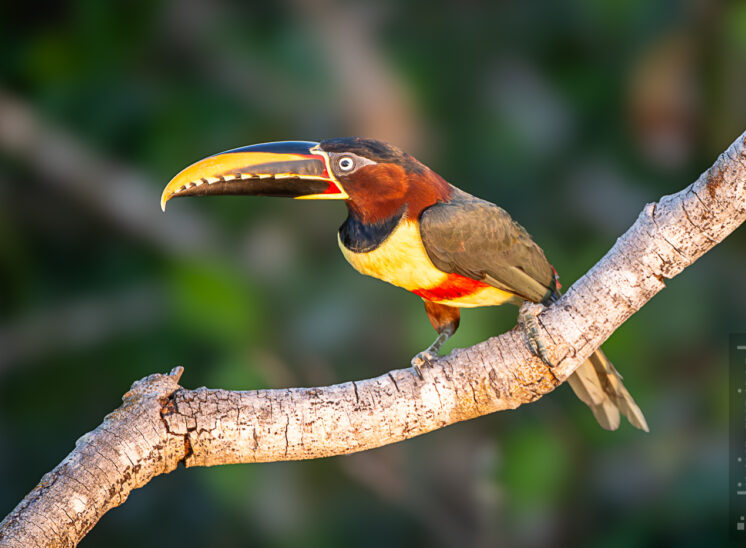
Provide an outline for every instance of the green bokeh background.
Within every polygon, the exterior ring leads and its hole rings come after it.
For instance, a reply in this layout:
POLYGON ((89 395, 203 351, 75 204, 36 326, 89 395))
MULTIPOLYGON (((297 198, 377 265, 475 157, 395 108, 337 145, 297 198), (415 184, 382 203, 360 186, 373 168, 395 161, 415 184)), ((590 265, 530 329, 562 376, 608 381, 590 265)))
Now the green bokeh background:
MULTIPOLYGON (((499 203, 529 229, 569 286, 602 256, 647 203, 690 184, 746 126, 746 3, 714 1, 396 2, 284 0, 272 3, 182 0, 113 2, 80 0, 66 3, 5 2, 0 7, 0 515, 4 515, 71 450, 77 438, 98 425, 136 378, 184 365, 183 385, 240 389, 319 385, 369 377, 407 365, 408 358, 431 342, 433 334, 418 298, 352 271, 337 250, 334 233, 346 215, 341 203, 233 198, 173 201, 166 216, 158 208, 159 192, 174 173, 207 154, 254 142, 361 135, 398 143, 464 190, 499 203)), ((740 230, 686 271, 614 334, 604 347, 648 418, 650 435, 625 425, 616 433, 604 432, 565 386, 534 404, 450 427, 416 439, 359 455, 315 461, 179 470, 152 482, 102 519, 81 546, 603 546, 724 545, 728 527, 728 333, 746 331, 745 232, 740 230)), ((467 346, 513 327, 516 309, 465 310, 461 328, 447 348, 467 346)))

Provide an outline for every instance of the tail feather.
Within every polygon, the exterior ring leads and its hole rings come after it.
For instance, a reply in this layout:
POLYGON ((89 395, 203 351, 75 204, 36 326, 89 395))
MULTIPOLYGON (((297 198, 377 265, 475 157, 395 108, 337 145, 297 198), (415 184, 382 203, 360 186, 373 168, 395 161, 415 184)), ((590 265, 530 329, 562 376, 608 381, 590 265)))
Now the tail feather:
POLYGON ((607 430, 614 430, 618 428, 620 423, 620 412, 636 427, 647 432, 649 429, 643 414, 623 384, 621 375, 617 371, 602 351, 599 349, 570 376, 568 382, 577 396, 590 407, 600 425, 607 430))

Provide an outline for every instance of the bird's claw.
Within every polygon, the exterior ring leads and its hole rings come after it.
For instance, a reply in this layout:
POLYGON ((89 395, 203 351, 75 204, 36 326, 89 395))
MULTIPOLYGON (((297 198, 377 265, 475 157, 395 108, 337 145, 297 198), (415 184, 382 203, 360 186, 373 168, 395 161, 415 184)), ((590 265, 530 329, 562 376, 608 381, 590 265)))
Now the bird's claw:
POLYGON ((519 323, 523 326, 529 346, 533 354, 540 358, 551 371, 555 366, 551 359, 548 351, 542 340, 539 330, 537 317, 545 307, 537 303, 526 303, 519 309, 519 323))
POLYGON ((437 354, 427 350, 426 350, 419 353, 411 359, 411 364, 412 366, 420 379, 420 380, 424 380, 422 372, 422 368, 426 366, 430 367, 434 361, 438 358, 437 354))

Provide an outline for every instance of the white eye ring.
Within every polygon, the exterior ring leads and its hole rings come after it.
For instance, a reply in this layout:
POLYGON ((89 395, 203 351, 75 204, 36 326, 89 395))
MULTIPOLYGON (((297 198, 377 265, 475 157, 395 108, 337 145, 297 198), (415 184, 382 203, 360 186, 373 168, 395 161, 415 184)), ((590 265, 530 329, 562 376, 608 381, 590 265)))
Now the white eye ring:
POLYGON ((354 167, 355 164, 352 158, 348 156, 344 156, 338 160, 338 164, 339 168, 343 171, 351 171, 354 167))

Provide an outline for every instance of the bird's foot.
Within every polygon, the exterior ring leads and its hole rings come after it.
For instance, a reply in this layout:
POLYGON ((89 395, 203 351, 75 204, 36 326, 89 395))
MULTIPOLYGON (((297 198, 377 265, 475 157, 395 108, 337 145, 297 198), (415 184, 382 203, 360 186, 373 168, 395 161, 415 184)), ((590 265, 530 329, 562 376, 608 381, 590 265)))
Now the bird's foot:
POLYGON ((523 328, 529 347, 534 355, 538 356, 549 368, 551 372, 555 366, 550 357, 550 355, 541 337, 538 322, 538 315, 545 309, 544 305, 537 303, 530 303, 528 302, 523 304, 519 310, 518 322, 523 328))
POLYGON ((425 366, 432 367, 432 363, 438 359, 438 354, 428 349, 419 353, 411 359, 411 364, 412 366, 420 379, 420 380, 424 380, 422 373, 422 368, 425 366))

